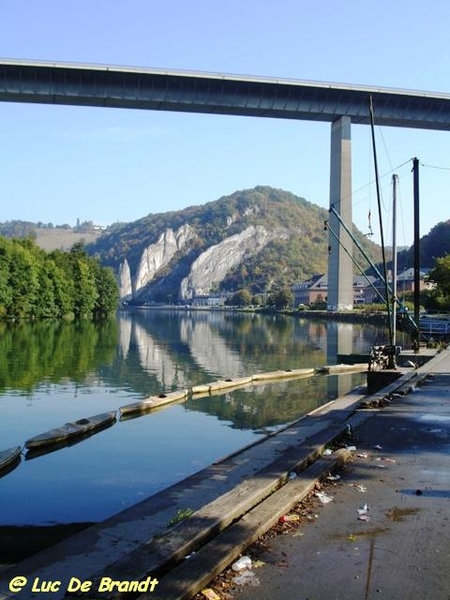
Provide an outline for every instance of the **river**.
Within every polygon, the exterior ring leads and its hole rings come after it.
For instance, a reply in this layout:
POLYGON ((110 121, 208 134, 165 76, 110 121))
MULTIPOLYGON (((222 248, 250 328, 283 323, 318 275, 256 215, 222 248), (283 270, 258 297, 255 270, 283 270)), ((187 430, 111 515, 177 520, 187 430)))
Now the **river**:
MULTIPOLYGON (((313 367, 336 363, 336 352, 368 352, 371 345, 386 342, 386 332, 371 326, 331 321, 318 321, 280 315, 264 315, 218 311, 137 310, 118 313, 116 319, 104 324, 55 322, 0 324, 0 450, 23 443, 30 437, 70 421, 108 411, 149 396, 227 377, 238 377, 280 369, 313 367)), ((363 375, 321 376, 305 379, 256 385, 213 396, 193 398, 134 419, 124 420, 78 443, 34 458, 24 455, 19 465, 0 479, 0 525, 44 525, 102 520, 197 471, 230 453, 297 419, 318 406, 364 382, 363 375)))

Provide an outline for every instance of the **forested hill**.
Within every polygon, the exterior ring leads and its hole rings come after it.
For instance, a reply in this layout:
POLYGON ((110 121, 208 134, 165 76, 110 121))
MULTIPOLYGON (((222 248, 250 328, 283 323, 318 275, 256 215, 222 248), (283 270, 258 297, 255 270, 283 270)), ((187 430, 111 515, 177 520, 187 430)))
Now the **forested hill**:
MULTIPOLYGON (((139 293, 140 299, 161 301, 183 297, 189 286, 199 294, 218 290, 230 292, 245 288, 254 293, 265 292, 303 280, 314 274, 326 272, 328 259, 328 234, 324 229, 324 222, 329 216, 329 212, 287 191, 259 186, 254 189, 239 191, 215 201, 182 210, 149 215, 135 222, 111 226, 95 243, 86 248, 117 272, 125 263, 130 272, 130 293, 139 293), (198 282, 202 272, 203 288, 198 282), (216 271, 216 279, 211 275, 211 271, 216 271)), ((356 231, 358 239, 369 255, 377 261, 380 257, 380 248, 356 231)))
MULTIPOLYGON (((436 258, 443 257, 450 254, 450 219, 444 222, 440 222, 433 227, 430 232, 423 236, 420 241, 420 266, 424 268, 432 268, 436 258)), ((414 265, 414 248, 404 251, 399 257, 399 266, 402 267, 414 265)))

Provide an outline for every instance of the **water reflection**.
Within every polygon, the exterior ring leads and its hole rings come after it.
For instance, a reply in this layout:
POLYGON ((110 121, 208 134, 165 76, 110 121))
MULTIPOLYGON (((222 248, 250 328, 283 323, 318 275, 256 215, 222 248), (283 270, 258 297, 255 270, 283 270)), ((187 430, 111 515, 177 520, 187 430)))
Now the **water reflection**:
MULTIPOLYGON (((384 341, 384 332, 365 326, 278 316, 268 316, 221 312, 140 310, 120 313, 116 320, 103 324, 58 322, 6 324, 0 325, 0 450, 23 443, 28 438, 69 421, 111 410, 148 396, 225 378, 233 378, 280 369, 296 369, 336 363, 336 351, 344 346, 354 352, 367 352, 372 344, 384 341)), ((0 479, 0 523, 36 523, 81 521, 102 519, 179 480, 308 412, 362 382, 362 376, 323 376, 255 385, 217 395, 189 398, 184 403, 128 421, 118 422, 112 427, 74 445, 22 463, 11 473, 0 479)))

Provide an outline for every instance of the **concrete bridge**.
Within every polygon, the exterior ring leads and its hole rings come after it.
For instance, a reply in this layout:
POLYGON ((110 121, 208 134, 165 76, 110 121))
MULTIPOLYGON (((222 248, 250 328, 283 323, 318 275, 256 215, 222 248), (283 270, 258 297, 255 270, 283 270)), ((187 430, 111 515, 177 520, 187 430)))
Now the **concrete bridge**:
MULTIPOLYGON (((438 130, 450 130, 450 95, 426 92, 269 78, 125 67, 11 60, 0 60, 0 101, 87 106, 103 108, 119 108, 190 112, 329 122, 331 127, 330 202, 344 223, 351 228, 352 221, 351 148, 351 124, 370 124, 369 100, 373 103, 376 125, 438 130)), ((330 227, 337 236, 330 234, 329 282, 328 305, 330 310, 349 310, 353 307, 351 238, 336 216, 330 214, 330 227)))

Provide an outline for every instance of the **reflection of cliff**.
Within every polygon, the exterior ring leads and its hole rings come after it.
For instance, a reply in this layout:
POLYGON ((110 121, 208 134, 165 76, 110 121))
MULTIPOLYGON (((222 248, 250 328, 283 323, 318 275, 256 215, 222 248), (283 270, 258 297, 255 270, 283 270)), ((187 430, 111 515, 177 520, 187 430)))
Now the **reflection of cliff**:
POLYGON ((209 373, 215 374, 220 377, 237 377, 247 375, 245 368, 238 353, 228 347, 226 343, 219 333, 212 328, 210 321, 187 318, 181 320, 180 337, 189 347, 192 357, 199 366, 209 373))
POLYGON ((204 375, 205 382, 215 377, 235 377, 247 374, 238 352, 228 347, 226 342, 219 332, 219 323, 223 324, 223 316, 218 314, 181 315, 172 320, 165 313, 163 318, 158 318, 163 314, 159 311, 133 317, 125 312, 119 316, 120 331, 119 346, 121 356, 125 358, 129 355, 131 346, 136 349, 139 363, 143 371, 155 377, 162 390, 189 388, 192 384, 193 362, 196 366, 195 371, 200 370, 204 375))
POLYGON ((177 362, 177 355, 173 356, 164 349, 163 345, 158 343, 149 333, 149 332, 135 321, 133 329, 133 340, 136 345, 141 366, 145 372, 153 374, 161 385, 163 390, 169 390, 173 388, 185 388, 189 386, 186 374, 180 367, 177 362))
POLYGON ((128 355, 129 350, 131 341, 132 329, 133 322, 131 316, 128 314, 121 314, 118 316, 119 330, 119 346, 120 356, 125 359, 128 355))

